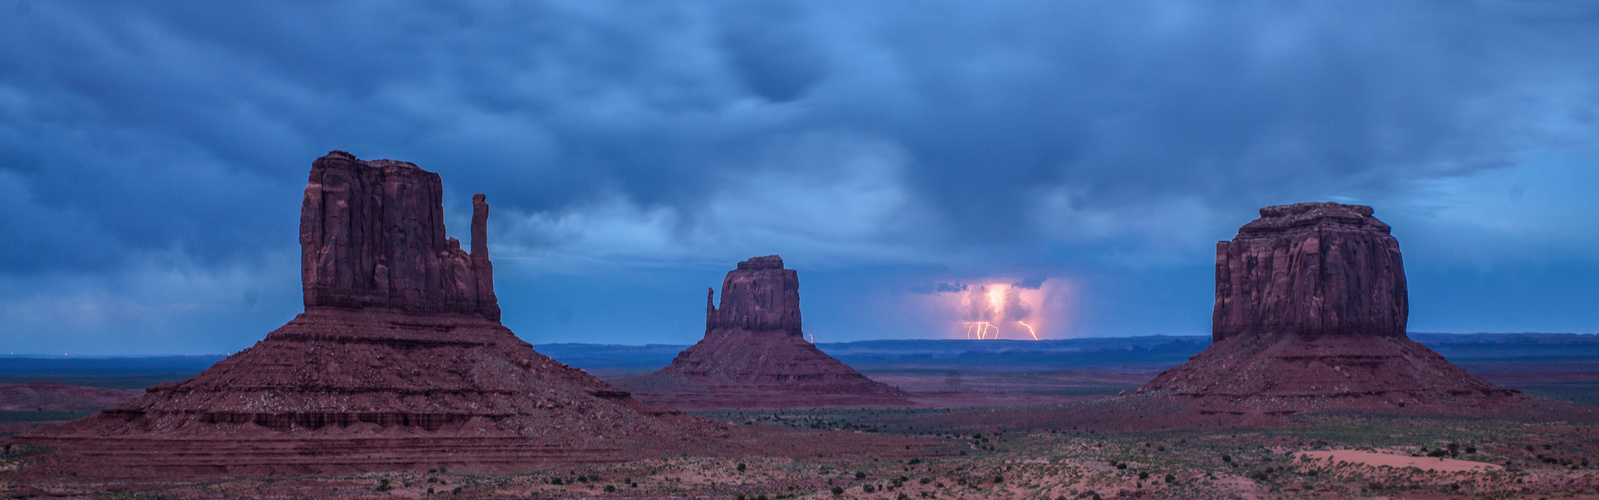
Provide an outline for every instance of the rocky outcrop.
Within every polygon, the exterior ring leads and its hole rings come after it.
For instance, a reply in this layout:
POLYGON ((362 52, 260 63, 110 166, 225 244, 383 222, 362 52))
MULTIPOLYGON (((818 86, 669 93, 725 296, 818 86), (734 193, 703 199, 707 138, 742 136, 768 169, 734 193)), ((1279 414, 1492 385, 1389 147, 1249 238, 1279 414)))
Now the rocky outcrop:
POLYGON ((722 286, 723 292, 720 307, 712 307, 708 296, 707 332, 732 330, 761 331, 802 338, 797 272, 783 267, 783 262, 778 255, 751 258, 739 263, 736 269, 727 273, 722 286))
POLYGON ((473 196, 472 253, 463 252, 459 240, 446 237, 442 209, 442 183, 439 176, 406 162, 388 160, 362 161, 343 151, 334 151, 314 162, 303 198, 300 235, 304 300, 306 308, 324 306, 349 308, 382 307, 410 313, 475 313, 496 321, 501 314, 492 287, 492 267, 487 256, 486 227, 488 207, 482 194, 473 196))
POLYGON ((444 236, 440 177, 408 163, 383 160, 364 162, 339 151, 315 161, 303 208, 301 234, 306 311, 253 346, 223 360, 193 378, 149 388, 142 397, 81 420, 18 436, 17 441, 64 447, 96 464, 95 474, 140 473, 152 469, 180 474, 339 473, 370 470, 425 469, 445 464, 459 470, 521 470, 558 464, 635 459, 678 452, 680 447, 725 434, 726 427, 669 409, 646 405, 586 373, 543 356, 500 324, 485 236, 488 208, 482 195, 475 195, 471 254, 444 236))
POLYGON ((707 297, 706 333, 702 340, 679 354, 669 366, 651 375, 616 380, 615 384, 647 402, 694 409, 739 408, 891 407, 912 405, 899 390, 872 380, 826 354, 804 339, 799 306, 799 283, 796 271, 783 268, 781 257, 774 255, 747 259, 724 277, 720 307, 713 304, 714 290, 707 297))
POLYGON ((1509 406, 1523 396, 1514 391, 1491 384, 1446 361, 1443 357, 1405 336, 1408 311, 1405 277, 1399 247, 1386 225, 1373 217, 1371 207, 1326 203, 1308 203, 1260 209, 1261 218, 1243 226, 1233 241, 1217 243, 1213 345, 1184 364, 1163 373, 1139 389, 1192 403, 1199 414, 1252 418, 1327 409, 1427 409, 1455 411, 1509 406))
POLYGON ((1400 249, 1388 226, 1372 216, 1372 207, 1339 204, 1330 202, 1268 207, 1260 209, 1260 218, 1243 226, 1232 241, 1217 242, 1216 299, 1213 316, 1213 340, 1220 341, 1233 336, 1292 332, 1303 335, 1369 335, 1404 337, 1409 303, 1400 249))

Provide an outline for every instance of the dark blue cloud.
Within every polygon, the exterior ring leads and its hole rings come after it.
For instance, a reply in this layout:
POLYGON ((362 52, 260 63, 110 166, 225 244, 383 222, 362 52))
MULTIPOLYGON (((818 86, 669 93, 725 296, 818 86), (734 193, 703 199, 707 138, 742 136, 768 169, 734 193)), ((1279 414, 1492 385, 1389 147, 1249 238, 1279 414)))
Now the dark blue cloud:
MULTIPOLYGON (((618 298, 664 315, 676 287, 691 299, 737 259, 775 252, 831 281, 805 296, 808 324, 846 338, 928 334, 929 326, 883 316, 895 296, 964 282, 1077 283, 1083 321, 1062 334, 1197 333, 1207 321, 1210 242, 1227 238, 1262 205, 1321 199, 1368 203, 1395 226, 1425 284, 1467 283, 1488 304, 1508 272, 1559 280, 1548 268, 1593 268, 1593 202, 1546 179, 1588 179, 1599 134, 1599 9, 1586 2, 1391 2, 1184 4, 852 2, 177 2, 160 4, 0 0, 0 227, 14 242, 0 247, 0 311, 99 306, 111 323, 29 320, 88 340, 113 323, 151 339, 180 328, 223 328, 229 342, 242 345, 294 310, 293 261, 299 196, 310 160, 332 149, 412 161, 445 175, 451 230, 464 230, 466 195, 485 191, 496 208, 493 230, 505 296, 527 301, 506 319, 523 335, 556 335, 581 327, 614 341, 694 337, 694 308, 667 322, 605 323, 603 310, 618 298), (1505 199, 1502 183, 1518 183, 1528 204, 1489 203, 1521 218, 1508 219, 1463 209, 1505 199), (138 278, 227 298, 195 302, 151 291, 138 278), (231 314, 256 320, 217 325, 231 314)), ((1483 324, 1567 327, 1599 321, 1591 313, 1563 310, 1482 318, 1483 324)), ((1457 328, 1451 308, 1418 307, 1412 325, 1457 328)), ((1599 296, 1580 287, 1548 286, 1549 294, 1599 296)))

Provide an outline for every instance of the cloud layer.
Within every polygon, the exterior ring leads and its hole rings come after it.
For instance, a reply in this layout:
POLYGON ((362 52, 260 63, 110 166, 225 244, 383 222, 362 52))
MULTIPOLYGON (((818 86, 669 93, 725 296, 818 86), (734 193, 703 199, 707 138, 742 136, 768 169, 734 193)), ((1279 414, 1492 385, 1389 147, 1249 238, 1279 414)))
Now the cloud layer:
POLYGON ((694 296, 739 259, 778 252, 803 274, 807 324, 838 339, 934 335, 923 325, 894 319, 920 290, 957 279, 1027 275, 1072 283, 1081 317, 1053 336, 1207 332, 1212 241, 1228 238, 1259 206, 1322 199, 1373 204, 1400 236, 1415 283, 1413 328, 1599 330, 1599 314, 1558 308, 1522 313, 1486 309, 1514 288, 1551 291, 1546 304, 1599 293, 1558 281, 1599 278, 1551 269, 1599 270, 1599 206, 1586 191, 1599 167, 1599 59, 1599 9, 1586 2, 1364 2, 1207 5, 1023 1, 1002 3, 872 2, 233 2, 121 3, 0 0, 0 229, 12 237, 0 250, 0 308, 7 316, 0 338, 51 351, 105 337, 107 352, 217 352, 242 347, 296 312, 293 260, 299 197, 311 159, 334 149, 415 162, 444 176, 452 233, 464 232, 469 194, 484 191, 496 209, 490 228, 502 287, 509 326, 535 341, 563 341, 576 330, 595 342, 692 341, 698 334, 694 296), (113 321, 66 313, 76 306, 116 312, 113 321), (633 304, 639 317, 616 318, 616 304, 633 304), (173 331, 215 331, 202 343, 173 331))

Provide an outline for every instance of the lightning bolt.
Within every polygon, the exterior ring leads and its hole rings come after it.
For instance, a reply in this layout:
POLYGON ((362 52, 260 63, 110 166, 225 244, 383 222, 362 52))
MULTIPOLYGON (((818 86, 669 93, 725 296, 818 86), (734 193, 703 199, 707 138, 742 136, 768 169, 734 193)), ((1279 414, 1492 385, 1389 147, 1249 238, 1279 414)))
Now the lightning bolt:
POLYGON ((969 339, 977 339, 981 340, 992 339, 997 339, 999 335, 999 328, 989 322, 966 322, 966 337, 969 339), (990 336, 990 330, 992 330, 992 334, 990 336))
POLYGON ((1034 340, 1039 340, 1034 329, 1034 328, 1022 321, 1018 320, 1017 322, 1028 329, 1030 334, 1034 340))

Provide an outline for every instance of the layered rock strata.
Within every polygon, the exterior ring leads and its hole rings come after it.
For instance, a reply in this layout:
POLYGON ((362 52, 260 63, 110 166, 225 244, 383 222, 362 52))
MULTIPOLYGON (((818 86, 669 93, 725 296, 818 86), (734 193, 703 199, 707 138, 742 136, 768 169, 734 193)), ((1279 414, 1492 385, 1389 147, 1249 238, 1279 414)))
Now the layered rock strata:
POLYGON ((747 259, 724 277, 720 306, 713 304, 714 290, 708 292, 705 336, 702 340, 679 354, 670 365, 651 375, 617 380, 616 384, 649 402, 696 409, 739 408, 890 407, 912 405, 899 390, 873 380, 826 354, 804 339, 799 304, 799 283, 796 271, 784 268, 781 257, 774 255, 747 259))
POLYGON ((1213 318, 1213 345, 1184 364, 1163 373, 1139 389, 1193 401, 1202 414, 1287 414, 1320 409, 1380 409, 1421 408, 1454 409, 1507 404, 1520 396, 1517 392, 1491 384, 1446 361, 1443 357, 1405 336, 1409 300, 1399 247, 1388 226, 1372 216, 1371 207, 1326 203, 1308 203, 1261 208, 1261 218, 1243 226, 1233 240, 1217 244, 1216 295, 1213 318))
POLYGON ((680 445, 725 434, 724 427, 670 409, 648 406, 582 371, 544 357, 500 324, 486 245, 487 205, 482 194, 474 197, 471 254, 443 232, 440 177, 410 164, 383 160, 363 162, 344 152, 334 152, 314 162, 303 206, 301 234, 306 311, 262 340, 188 380, 154 386, 141 397, 88 418, 23 435, 17 440, 64 447, 101 464, 96 473, 157 470, 184 474, 325 473, 449 466, 463 470, 521 470, 553 464, 635 459, 675 452, 680 445))

